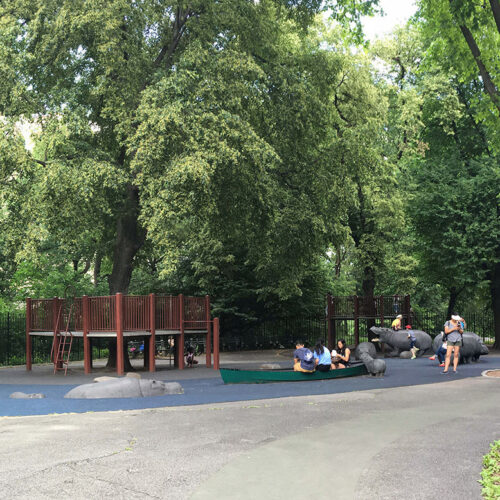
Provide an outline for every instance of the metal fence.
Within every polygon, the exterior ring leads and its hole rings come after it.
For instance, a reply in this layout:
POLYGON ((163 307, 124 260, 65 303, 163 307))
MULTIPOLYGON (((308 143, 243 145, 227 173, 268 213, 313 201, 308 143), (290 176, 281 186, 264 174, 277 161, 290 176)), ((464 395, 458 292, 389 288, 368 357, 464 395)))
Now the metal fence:
MULTIPOLYGON (((5 366, 22 365, 26 363, 26 317, 25 312, 16 312, 10 313, 0 314, 0 366, 5 366)), ((34 363, 50 363, 51 359, 52 337, 48 337, 32 336, 33 348, 33 359, 34 363)), ((108 339, 93 339, 92 343, 93 347, 93 355, 95 359, 100 358, 107 357, 108 353, 108 339)), ((83 360, 83 343, 81 338, 74 338, 70 358, 73 361, 83 360)))
MULTIPOLYGON (((300 317, 269 320, 235 331, 221 329, 220 348, 225 351, 283 348, 294 348, 296 339, 300 339, 312 347, 318 339, 327 340, 328 324, 324 317, 300 317)), ((25 364, 25 312, 0 314, 0 366, 25 364)), ((494 342, 493 316, 490 311, 463 313, 467 323, 467 330, 475 332, 489 345, 494 342)), ((441 331, 446 320, 445 314, 426 312, 413 314, 412 321, 413 327, 427 332, 433 336, 441 331)), ((43 337, 33 336, 33 357, 35 363, 49 363, 53 337, 43 337)), ((337 340, 343 338, 350 345, 354 345, 354 320, 342 319, 335 322, 337 340)), ((379 320, 367 319, 359 319, 359 342, 368 341, 368 329, 374 324, 379 326, 379 320)), ((93 358, 107 357, 108 339, 93 339, 93 358)), ((71 361, 83 360, 83 343, 81 338, 75 338, 72 346, 71 361)), ((186 343, 196 343, 196 339, 186 338, 186 343)))
MULTIPOLYGON (((294 348, 296 339, 302 339, 308 346, 313 346, 318 339, 327 340, 328 330, 328 321, 323 317, 299 317, 293 318, 268 320, 247 328, 236 331, 227 331, 222 324, 221 333, 221 350, 226 351, 283 348, 294 348)), ((492 344, 494 340, 493 315, 491 311, 481 311, 479 312, 464 312, 463 315, 467 323, 467 330, 475 332, 488 344, 492 344)), ((447 318, 445 313, 424 312, 422 313, 412 313, 411 321, 413 328, 425 331, 434 337, 442 331, 447 318)), ((353 319, 335 319, 335 335, 337 339, 344 339, 348 345, 355 345, 355 323, 353 319)), ((359 318, 359 342, 368 341, 368 333, 371 326, 380 326, 380 318, 359 318)), ((391 322, 386 320, 384 326, 389 327, 391 322)))
POLYGON ((0 365, 4 365, 25 364, 25 327, 26 321, 24 311, 17 313, 12 313, 0 314, 0 365))

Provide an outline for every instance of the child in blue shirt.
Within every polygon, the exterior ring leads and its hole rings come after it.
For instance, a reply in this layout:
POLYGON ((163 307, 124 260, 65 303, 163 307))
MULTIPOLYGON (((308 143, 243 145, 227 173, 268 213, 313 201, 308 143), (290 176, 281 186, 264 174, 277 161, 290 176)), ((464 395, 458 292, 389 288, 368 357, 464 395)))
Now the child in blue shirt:
POLYGON ((306 373, 311 373, 315 371, 315 364, 312 352, 307 348, 304 347, 304 343, 298 339, 296 342, 296 349, 294 353, 294 371, 298 371, 306 373))

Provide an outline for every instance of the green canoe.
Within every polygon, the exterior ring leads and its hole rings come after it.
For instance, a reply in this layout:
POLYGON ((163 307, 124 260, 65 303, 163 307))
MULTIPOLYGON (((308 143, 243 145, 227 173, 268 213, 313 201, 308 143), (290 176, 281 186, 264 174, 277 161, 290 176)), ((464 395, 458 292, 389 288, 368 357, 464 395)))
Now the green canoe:
POLYGON ((266 370, 247 370, 223 368, 219 370, 224 383, 226 384, 249 383, 264 383, 283 382, 308 381, 341 378, 364 375, 368 374, 367 370, 364 364, 360 363, 343 369, 332 370, 328 372, 323 372, 317 371, 313 373, 309 373, 295 372, 288 369, 266 370))

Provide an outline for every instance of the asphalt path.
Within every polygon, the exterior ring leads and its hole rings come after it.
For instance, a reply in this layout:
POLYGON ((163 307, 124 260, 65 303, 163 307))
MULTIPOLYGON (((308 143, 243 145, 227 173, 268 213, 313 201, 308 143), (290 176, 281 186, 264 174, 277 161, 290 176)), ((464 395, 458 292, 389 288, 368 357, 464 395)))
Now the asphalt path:
POLYGON ((480 499, 480 476, 482 456, 488 451, 489 443, 500 438, 500 379, 478 377, 445 380, 440 383, 343 393, 140 410, 0 418, 0 499, 54 499, 67 496, 73 499, 103 498, 144 499, 286 499, 298 495, 321 499, 480 499))

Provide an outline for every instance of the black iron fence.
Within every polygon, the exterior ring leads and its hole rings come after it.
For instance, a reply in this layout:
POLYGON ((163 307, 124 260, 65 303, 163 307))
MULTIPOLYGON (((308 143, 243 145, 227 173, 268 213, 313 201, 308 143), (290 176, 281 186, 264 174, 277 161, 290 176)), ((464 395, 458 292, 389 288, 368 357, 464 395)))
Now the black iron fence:
MULTIPOLYGON (((295 318, 268 320, 246 329, 232 332, 221 328, 221 350, 225 351, 279 348, 294 348, 296 339, 300 339, 312 347, 318 339, 327 340, 328 332, 328 321, 323 317, 299 317, 295 318)), ((493 315, 490 311, 463 313, 467 323, 467 330, 475 332, 488 344, 492 344, 494 340, 493 315)), ((425 331, 433 337, 442 331, 447 318, 445 313, 422 312, 424 313, 412 313, 411 322, 413 328, 425 331)), ((348 345, 355 345, 355 324, 354 319, 335 319, 334 322, 336 339, 344 339, 348 345)), ((368 331, 373 326, 381 326, 380 319, 373 319, 360 318, 359 323, 359 342, 368 341, 368 331)), ((386 319, 383 326, 390 327, 391 322, 386 319)))
POLYGON ((4 365, 25 364, 25 315, 23 311, 18 313, 10 313, 0 314, 0 365, 4 365))
MULTIPOLYGON (((299 317, 269 320, 235 331, 231 331, 221 328, 220 346, 222 351, 248 350, 282 348, 293 349, 298 338, 312 347, 318 339, 328 340, 328 321, 323 317, 299 317)), ((0 314, 0 366, 25 364, 25 312, 0 314)), ((467 330, 475 332, 489 345, 494 342, 493 315, 488 311, 463 313, 467 323, 467 330)), ((424 312, 412 314, 412 327, 428 332, 432 337, 441 331, 446 320, 445 314, 424 312)), ((33 336, 33 363, 47 363, 51 361, 50 356, 53 337, 33 336)), ((336 319, 335 324, 336 339, 344 338, 349 345, 354 345, 354 319, 336 319)), ((108 339, 92 339, 94 359, 108 357, 108 339)), ((380 326, 379 319, 359 319, 359 342, 367 341, 369 328, 374 325, 380 326)), ((81 338, 74 338, 70 360, 83 360, 83 342, 81 338)), ((186 338, 187 343, 193 343, 193 339, 186 338)), ((390 326, 389 322, 385 322, 384 326, 390 326)), ((201 353, 204 346, 200 346, 201 353)))
MULTIPOLYGON (((6 366, 21 365, 26 363, 26 317, 24 312, 4 313, 0 315, 0 366, 6 366)), ((51 353, 53 337, 32 336, 33 358, 33 363, 47 363, 51 362, 51 353)), ((108 354, 108 343, 107 339, 93 339, 93 358, 105 358, 108 354)), ((70 358, 73 361, 83 360, 83 342, 81 338, 74 338, 70 358)))

